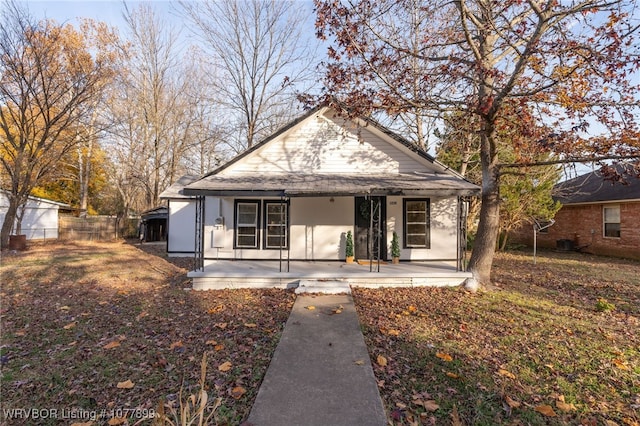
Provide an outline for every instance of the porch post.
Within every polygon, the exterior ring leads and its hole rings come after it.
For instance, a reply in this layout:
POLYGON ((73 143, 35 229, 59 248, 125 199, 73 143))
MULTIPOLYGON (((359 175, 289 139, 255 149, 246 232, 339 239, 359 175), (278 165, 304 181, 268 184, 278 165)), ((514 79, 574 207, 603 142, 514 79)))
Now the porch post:
POLYGON ((285 234, 287 237, 287 259, 286 272, 290 272, 290 254, 291 242, 289 224, 288 217, 289 219, 291 205, 290 200, 290 198, 287 198, 287 201, 289 201, 289 203, 287 207, 287 213, 285 216, 285 234))
POLYGON ((370 208, 370 221, 368 233, 369 237, 368 246, 369 248, 368 253, 370 260, 370 272, 373 272, 373 255, 372 257, 373 251, 373 202, 372 198, 369 194, 367 197, 368 197, 370 208))
POLYGON ((199 271, 203 271, 204 265, 204 201, 205 197, 201 196, 197 196, 196 199, 195 214, 194 257, 194 270, 199 271))

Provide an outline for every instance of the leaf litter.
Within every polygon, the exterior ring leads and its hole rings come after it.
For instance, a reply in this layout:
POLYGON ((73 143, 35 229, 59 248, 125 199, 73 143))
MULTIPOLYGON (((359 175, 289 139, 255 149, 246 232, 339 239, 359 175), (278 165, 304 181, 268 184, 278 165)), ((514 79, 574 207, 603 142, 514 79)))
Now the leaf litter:
POLYGON ((640 279, 640 263, 573 253, 540 252, 537 265, 532 265, 530 253, 497 253, 493 274, 495 290, 470 294, 458 288, 411 288, 377 289, 353 288, 353 297, 371 358, 375 361, 379 355, 394 361, 383 368, 377 363, 374 373, 392 425, 465 424, 595 424, 639 425, 640 421, 640 396, 637 385, 637 375, 640 371, 640 279), (602 297, 616 306, 614 311, 598 312, 596 304, 602 297), (439 407, 434 411, 425 406, 428 400, 439 407))

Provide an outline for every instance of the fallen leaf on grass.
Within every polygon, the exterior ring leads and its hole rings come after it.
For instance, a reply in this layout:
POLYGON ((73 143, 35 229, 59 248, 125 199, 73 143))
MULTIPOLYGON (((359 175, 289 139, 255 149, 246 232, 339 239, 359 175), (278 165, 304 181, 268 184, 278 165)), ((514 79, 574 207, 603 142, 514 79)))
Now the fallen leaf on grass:
POLYGON ((400 332, 398 330, 392 329, 390 330, 388 330, 387 334, 390 336, 399 336, 400 332))
POLYGON ((237 400, 243 396, 246 392, 246 389, 241 386, 237 386, 233 388, 231 392, 232 397, 237 400))
POLYGON ((567 412, 576 410, 576 407, 571 403, 566 403, 563 401, 556 401, 556 406, 559 410, 567 412))
POLYGON ((612 361, 614 365, 620 369, 625 370, 629 370, 629 368, 622 359, 613 359, 612 361))
POLYGON ((177 342, 173 342, 170 346, 170 350, 173 350, 177 348, 182 348, 183 346, 183 342, 181 341, 175 341, 177 342))
POLYGON ((115 417, 111 419, 110 419, 107 424, 110 426, 117 426, 122 425, 126 423, 126 418, 122 417, 115 417))
POLYGON ((18 337, 22 337, 26 335, 26 331, 22 330, 21 330, 14 332, 14 335, 18 337))
POLYGON ((214 346, 218 344, 216 340, 209 340, 204 343, 207 345, 209 345, 214 346))
POLYGON ((220 312, 225 309, 224 305, 219 305, 213 308, 211 308, 207 311, 208 313, 209 314, 214 314, 220 312))
POLYGON ((423 407, 427 410, 432 412, 435 411, 439 409, 439 405, 437 404, 435 400, 426 400, 428 401, 424 401, 423 407))
POLYGON ((223 330, 227 327, 227 323, 225 322, 221 323, 217 323, 216 322, 215 327, 219 328, 223 330))
POLYGON ((510 408, 519 408, 521 405, 521 403, 515 400, 514 400, 508 396, 505 396, 505 401, 510 408))
POLYGON ((379 366, 384 367, 388 364, 387 360, 384 356, 380 355, 378 355, 376 361, 379 366))
POLYGON ((135 385, 131 380, 127 380, 127 381, 117 383, 117 388, 120 389, 130 389, 134 387, 135 385))
POLYGON ((218 366, 218 370, 222 372, 226 372, 230 370, 232 367, 232 363, 228 361, 227 361, 222 364, 218 366))
POLYGON ((217 344, 216 346, 215 344, 214 350, 216 351, 220 351, 224 349, 226 347, 222 344, 217 344))
POLYGON ((459 375, 452 372, 446 372, 446 375, 451 378, 457 379, 461 377, 459 375))
POLYGON ((93 426, 94 422, 90 421, 86 422, 79 423, 81 422, 72 423, 70 426, 93 426))
POLYGON ((539 413, 545 416, 550 417, 556 417, 557 415, 553 409, 550 405, 538 405, 540 406, 536 406, 534 410, 539 413))
POLYGON ((105 349, 112 349, 120 346, 120 342, 118 341, 113 341, 102 347, 105 349))
POLYGON ((451 424, 453 426, 463 426, 463 424, 459 417, 457 406, 454 404, 452 409, 451 416, 452 421, 451 424))
POLYGON ((137 321, 139 321, 143 318, 149 315, 146 311, 142 311, 136 318, 137 321))
POLYGON ((437 354, 436 352, 436 357, 437 357, 446 362, 450 362, 453 360, 452 356, 446 353, 438 352, 437 354))
POLYGON ((507 370, 503 369, 499 369, 498 372, 498 374, 504 377, 515 379, 516 377, 515 375, 507 370))
POLYGON ((77 324, 77 322, 73 321, 75 322, 72 322, 64 326, 63 329, 68 330, 74 328, 77 324))
POLYGON ((244 323, 244 326, 248 328, 253 328, 257 327, 257 324, 253 323, 244 323))

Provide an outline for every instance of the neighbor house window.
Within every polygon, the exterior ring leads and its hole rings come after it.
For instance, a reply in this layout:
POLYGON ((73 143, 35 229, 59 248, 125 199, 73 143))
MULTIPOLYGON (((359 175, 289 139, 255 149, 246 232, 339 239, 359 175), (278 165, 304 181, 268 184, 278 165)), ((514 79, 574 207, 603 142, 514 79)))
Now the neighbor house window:
POLYGON ((604 236, 607 237, 613 237, 620 238, 620 206, 608 206, 603 208, 604 236))
POLYGON ((236 200, 235 207, 235 248, 258 248, 259 236, 259 226, 258 228, 259 221, 260 201, 244 201, 236 200))
POLYGON ((404 248, 430 248, 430 230, 429 207, 429 199, 405 199, 403 204, 404 218, 404 248))
POLYGON ((265 220, 264 229, 264 248, 269 249, 287 248, 288 240, 287 223, 288 225, 288 204, 277 201, 265 201, 264 206, 264 216, 265 220))

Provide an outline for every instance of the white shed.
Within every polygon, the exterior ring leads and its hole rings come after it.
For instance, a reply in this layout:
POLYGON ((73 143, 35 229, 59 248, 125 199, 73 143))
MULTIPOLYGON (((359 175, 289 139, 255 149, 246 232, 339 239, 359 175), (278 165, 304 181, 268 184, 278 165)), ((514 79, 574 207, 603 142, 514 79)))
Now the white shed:
MULTIPOLYGON (((58 216, 60 208, 71 208, 68 204, 30 196, 25 207, 22 223, 22 229, 21 233, 25 235, 27 240, 54 239, 58 239, 58 216)), ((8 194, 4 191, 0 191, 0 223, 4 222, 4 220, 9 204, 8 194)), ((14 223, 13 232, 16 228, 14 223)))

